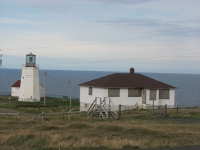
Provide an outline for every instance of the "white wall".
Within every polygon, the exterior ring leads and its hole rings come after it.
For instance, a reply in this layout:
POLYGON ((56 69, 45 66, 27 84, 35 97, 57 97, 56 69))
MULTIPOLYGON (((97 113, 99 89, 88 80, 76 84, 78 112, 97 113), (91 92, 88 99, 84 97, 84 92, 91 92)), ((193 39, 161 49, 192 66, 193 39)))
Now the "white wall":
POLYGON ((19 95, 19 99, 17 100, 22 101, 40 101, 40 96, 39 79, 39 71, 38 67, 23 67, 22 69, 21 82, 19 95))
MULTIPOLYGON (((168 107, 172 108, 174 107, 175 97, 175 89, 170 89, 169 94, 170 94, 169 97, 170 95, 169 99, 159 99, 159 90, 156 90, 156 100, 154 100, 154 105, 159 105, 157 106, 162 105, 163 105, 167 104, 168 106, 168 107)), ((145 90, 147 91, 146 96, 146 104, 148 104, 153 105, 153 101, 151 100, 150 99, 150 89, 145 90)))
MULTIPOLYGON (((83 111, 87 110, 91 104, 95 99, 97 97, 104 99, 104 97, 108 97, 108 89, 100 88, 93 88, 92 96, 88 94, 89 88, 89 87, 80 86, 80 110, 83 111)), ((119 104, 122 104, 124 108, 125 108, 132 109, 127 107, 132 107, 138 104, 141 105, 142 103, 142 97, 128 97, 128 89, 120 89, 120 97, 110 97, 113 104, 118 108, 119 104)), ((97 100, 100 101, 100 99, 97 100)))
MULTIPOLYGON (((11 87, 11 96, 14 96, 19 97, 20 88, 18 87, 11 87)), ((44 88, 41 84, 40 87, 40 97, 44 97, 44 88)))
POLYGON ((164 105, 167 104, 169 108, 170 107, 173 108, 175 104, 175 90, 174 89, 170 89, 170 98, 168 99, 160 99, 160 105, 164 105))
POLYGON ((93 88, 92 95, 89 95, 88 93, 89 89, 88 88, 90 87, 85 87, 81 86, 80 89, 80 102, 88 103, 92 103, 95 99, 95 97, 99 97, 104 98, 104 89, 102 88, 93 88))
POLYGON ((95 99, 97 97, 104 98, 104 94, 105 92, 103 88, 93 88, 92 91, 92 95, 89 95, 89 87, 87 87, 81 86, 80 89, 80 111, 87 111, 89 107, 95 99))
MULTIPOLYGON (((112 102, 116 105, 122 104, 123 105, 136 105, 136 103, 141 105, 142 103, 142 97, 128 97, 128 89, 120 89, 120 97, 111 97, 112 102)), ((105 89, 105 93, 106 93, 105 97, 108 97, 108 89, 105 89)))
MULTIPOLYGON (((108 89, 98 88, 93 88, 93 89, 92 95, 88 95, 89 87, 80 86, 80 110, 83 111, 87 110, 91 104, 95 99, 95 97, 99 97, 102 98, 103 101, 104 97, 108 97, 108 89)), ((140 97, 128 97, 128 89, 120 89, 120 97, 110 97, 114 105, 118 108, 119 104, 123 105, 122 109, 132 109, 137 105, 139 105, 141 107, 143 107, 142 102, 142 96, 140 97)), ((159 99, 159 90, 156 90, 156 100, 154 101, 154 105, 163 105, 167 104, 169 108, 170 107, 174 107, 175 94, 175 90, 174 89, 170 89, 170 98, 168 99, 159 99)), ((151 101, 150 98, 150 89, 145 89, 146 91, 146 104, 148 104, 152 105, 153 103, 152 99, 151 101)))
POLYGON ((19 92, 20 88, 18 87, 11 87, 11 96, 15 96, 18 97, 19 96, 19 92))

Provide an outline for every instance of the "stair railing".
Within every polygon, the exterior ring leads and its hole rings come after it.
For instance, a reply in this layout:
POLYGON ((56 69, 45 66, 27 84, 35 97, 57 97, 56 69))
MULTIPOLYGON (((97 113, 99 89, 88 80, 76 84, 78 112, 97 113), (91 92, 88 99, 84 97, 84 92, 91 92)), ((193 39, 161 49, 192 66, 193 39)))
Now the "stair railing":
POLYGON ((118 119, 118 112, 114 104, 112 102, 110 97, 109 100, 109 108, 112 113, 114 113, 116 119, 117 117, 118 119))
POLYGON ((118 112, 116 108, 109 97, 104 97, 103 101, 102 98, 97 97, 95 97, 95 99, 91 105, 90 106, 88 110, 88 115, 91 115, 92 113, 92 116, 95 109, 99 111, 99 115, 104 119, 108 119, 109 117, 109 112, 112 113, 112 114, 114 118, 118 118, 118 112), (97 102, 98 98, 100 99, 100 104, 97 105, 97 102), (106 100, 107 99, 109 100, 107 105, 106 100))
POLYGON ((97 104, 97 97, 96 97, 92 104, 90 106, 88 110, 88 115, 90 115, 93 111, 97 104))
POLYGON ((105 102, 105 98, 104 100, 100 99, 100 106, 102 118, 108 118, 108 109, 106 107, 105 102), (105 115, 103 113, 104 111, 105 115))
POLYGON ((103 106, 106 111, 107 109, 106 113, 107 112, 107 119, 109 114, 108 113, 109 112, 111 112, 114 118, 118 118, 118 112, 113 103, 112 102, 110 97, 104 97, 104 100, 102 102, 102 108, 103 106), (108 105, 106 102, 107 98, 108 100, 108 105))

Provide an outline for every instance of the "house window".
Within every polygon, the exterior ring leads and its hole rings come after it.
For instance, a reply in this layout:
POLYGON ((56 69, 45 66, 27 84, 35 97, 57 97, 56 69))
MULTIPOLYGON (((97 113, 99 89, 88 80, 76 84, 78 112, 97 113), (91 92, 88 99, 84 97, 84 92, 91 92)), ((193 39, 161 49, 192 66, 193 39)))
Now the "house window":
POLYGON ((128 97, 141 97, 142 95, 142 90, 140 89, 128 89, 128 97))
POLYGON ((108 97, 120 97, 120 89, 118 88, 109 88, 108 91, 108 97))
POLYGON ((159 92, 159 99, 169 99, 169 89, 160 89, 159 92))
POLYGON ((91 95, 92 95, 92 89, 94 88, 90 87, 89 88, 88 94, 91 95))
POLYGON ((150 100, 156 100, 156 90, 150 90, 150 100))

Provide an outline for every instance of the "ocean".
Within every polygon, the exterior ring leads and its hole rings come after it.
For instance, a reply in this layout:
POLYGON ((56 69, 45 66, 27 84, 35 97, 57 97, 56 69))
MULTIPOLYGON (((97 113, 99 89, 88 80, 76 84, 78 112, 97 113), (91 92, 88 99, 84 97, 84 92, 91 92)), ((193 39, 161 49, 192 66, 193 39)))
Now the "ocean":
MULTIPOLYGON (((93 71, 80 71, 60 70, 46 70, 47 75, 46 76, 46 92, 47 96, 59 97, 68 96, 69 98, 70 92, 70 86, 71 88, 72 97, 76 99, 79 99, 79 94, 80 90, 78 85, 81 83, 94 79, 108 75, 115 72, 93 71)), ((176 92, 176 99, 178 99, 178 103, 179 107, 200 107, 200 75, 196 74, 180 74, 160 73, 140 73, 142 74, 152 78, 171 85, 177 87, 176 92)), ((21 69, 10 69, 0 68, 0 94, 3 95, 10 94, 11 90, 11 86, 18 80, 20 80, 21 76, 21 69)), ((40 70, 39 74, 40 78, 40 84, 44 86, 44 70, 40 70)))

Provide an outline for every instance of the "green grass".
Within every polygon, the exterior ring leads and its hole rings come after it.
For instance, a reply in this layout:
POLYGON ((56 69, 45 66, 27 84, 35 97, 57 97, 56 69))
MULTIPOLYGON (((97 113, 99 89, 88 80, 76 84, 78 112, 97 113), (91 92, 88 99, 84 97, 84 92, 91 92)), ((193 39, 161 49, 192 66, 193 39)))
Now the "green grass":
POLYGON ((79 111, 79 108, 80 104, 78 100, 71 100, 71 108, 70 105, 70 100, 66 99, 57 98, 49 97, 46 98, 46 101, 45 106, 42 98, 40 102, 18 102, 17 97, 5 96, 0 96, 0 107, 5 108, 11 109, 22 112, 26 113, 30 113, 35 115, 40 114, 44 111, 47 112, 59 112, 64 111, 62 112, 75 111, 79 111))

